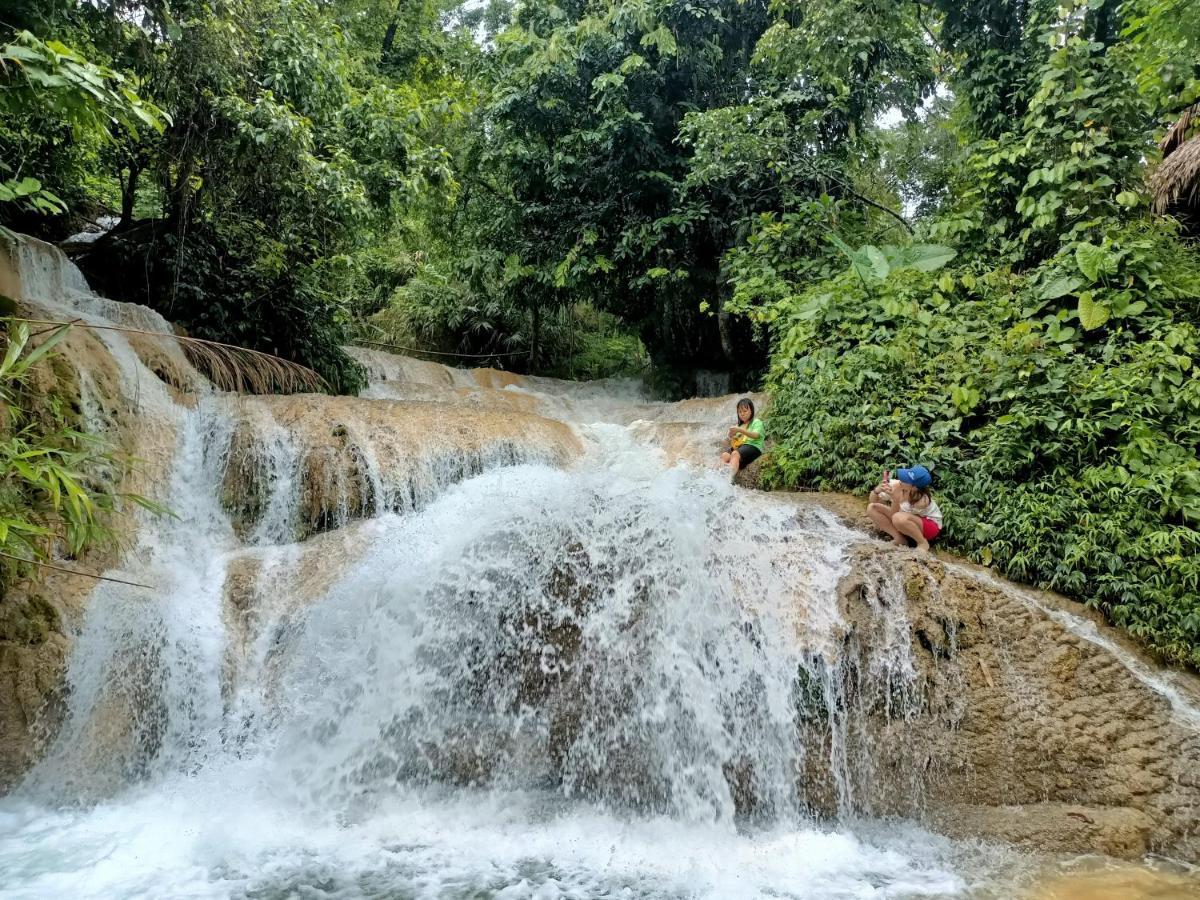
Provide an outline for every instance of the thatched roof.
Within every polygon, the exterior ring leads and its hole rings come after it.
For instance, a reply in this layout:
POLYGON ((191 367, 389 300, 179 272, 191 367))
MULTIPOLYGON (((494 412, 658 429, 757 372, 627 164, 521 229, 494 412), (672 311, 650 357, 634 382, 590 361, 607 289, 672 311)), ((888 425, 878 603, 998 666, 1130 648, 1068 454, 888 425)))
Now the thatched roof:
POLYGON ((1150 178, 1150 185, 1153 198, 1153 208, 1156 213, 1163 214, 1181 209, 1200 209, 1200 135, 1175 145, 1150 178))
POLYGON ((1159 147, 1165 159, 1186 142, 1187 133, 1194 122, 1200 126, 1200 103, 1196 103, 1184 110, 1181 116, 1168 130, 1159 143, 1159 147))

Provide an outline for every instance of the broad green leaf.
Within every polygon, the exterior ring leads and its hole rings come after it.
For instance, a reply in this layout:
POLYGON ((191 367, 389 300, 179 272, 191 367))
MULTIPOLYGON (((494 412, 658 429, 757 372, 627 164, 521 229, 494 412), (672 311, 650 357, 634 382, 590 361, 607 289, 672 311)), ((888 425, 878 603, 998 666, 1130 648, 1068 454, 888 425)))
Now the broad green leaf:
POLYGON ((611 88, 619 88, 624 84, 625 80, 622 75, 609 72, 600 75, 593 79, 592 84, 593 90, 599 92, 611 88))
POLYGON ((865 245, 855 256, 855 266, 864 278, 869 277, 882 281, 887 278, 890 271, 890 266, 886 257, 880 249, 873 245, 865 245))
POLYGON ((1110 313, 1108 306, 1104 303, 1095 301, 1090 291, 1079 295, 1077 312, 1081 327, 1086 331, 1094 330, 1101 327, 1108 321, 1110 313))
POLYGON ((677 52, 677 43, 671 31, 663 24, 656 29, 644 35, 640 42, 643 47, 653 46, 657 48, 660 54, 664 56, 674 56, 677 52))
POLYGON ((1107 274, 1112 271, 1111 267, 1114 261, 1110 253, 1105 249, 1089 243, 1081 243, 1076 247, 1075 256, 1080 272, 1091 282, 1097 281, 1102 274, 1107 274))
POLYGON ((855 251, 843 240, 835 233, 830 232, 825 237, 852 261, 855 256, 855 251))
POLYGON ((1041 286, 1038 297, 1043 300, 1054 300, 1073 293, 1084 283, 1075 276, 1060 276, 1041 286))
POLYGON ((622 74, 626 75, 639 69, 646 67, 646 61, 641 55, 634 53, 626 57, 620 66, 618 70, 622 74))
POLYGON ((880 249, 884 255, 891 269, 899 269, 911 264, 911 259, 908 252, 910 248, 901 248, 891 245, 883 245, 880 249))
POLYGON ((914 244, 910 249, 912 256, 911 266, 923 272, 931 272, 941 268, 953 260, 957 253, 954 249, 942 245, 928 244, 914 244))

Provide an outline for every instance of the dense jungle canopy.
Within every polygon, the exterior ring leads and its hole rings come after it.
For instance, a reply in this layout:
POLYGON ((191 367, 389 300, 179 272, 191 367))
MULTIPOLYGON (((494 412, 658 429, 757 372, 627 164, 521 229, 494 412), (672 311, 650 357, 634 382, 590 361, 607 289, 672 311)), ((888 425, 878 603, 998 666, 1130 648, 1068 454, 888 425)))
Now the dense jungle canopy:
POLYGON ((351 340, 466 354, 514 369, 577 377, 648 373, 664 390, 687 391, 698 368, 730 372, 736 386, 767 387, 773 397, 768 478, 777 485, 864 490, 885 463, 925 462, 936 469, 950 544, 1005 573, 1092 602, 1171 660, 1200 666, 1200 250, 1200 5, 1194 0, 507 0, 461 3, 438 0, 8 0, 0 17, 0 225, 57 241, 106 216, 111 231, 74 252, 94 286, 111 297, 149 304, 193 334, 266 350, 314 367, 336 391, 355 391, 362 375, 341 347, 351 340))

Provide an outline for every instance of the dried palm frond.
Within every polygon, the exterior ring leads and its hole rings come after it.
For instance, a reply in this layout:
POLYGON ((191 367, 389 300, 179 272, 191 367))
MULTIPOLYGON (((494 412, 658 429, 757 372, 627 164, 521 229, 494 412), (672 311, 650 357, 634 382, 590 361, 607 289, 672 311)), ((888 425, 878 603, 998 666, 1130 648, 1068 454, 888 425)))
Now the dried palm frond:
POLYGON ((1196 103, 1184 110, 1180 117, 1168 130, 1158 145, 1165 159, 1187 141, 1189 130, 1194 123, 1200 126, 1200 103, 1196 103))
POLYGON ((171 335, 179 342, 190 362, 215 385, 222 390, 240 393, 306 393, 327 391, 329 387, 318 373, 298 363, 263 352, 224 343, 171 335))
POLYGON ((116 325, 99 325, 80 320, 68 322, 20 318, 16 320, 38 325, 55 326, 69 325, 89 330, 113 331, 174 342, 182 348, 189 362, 220 390, 241 393, 286 393, 325 392, 329 387, 317 372, 300 364, 267 353, 229 344, 169 333, 116 325))
POLYGON ((1179 145, 1157 168, 1150 179, 1154 211, 1159 214, 1165 214, 1175 208, 1200 206, 1200 135, 1179 145))

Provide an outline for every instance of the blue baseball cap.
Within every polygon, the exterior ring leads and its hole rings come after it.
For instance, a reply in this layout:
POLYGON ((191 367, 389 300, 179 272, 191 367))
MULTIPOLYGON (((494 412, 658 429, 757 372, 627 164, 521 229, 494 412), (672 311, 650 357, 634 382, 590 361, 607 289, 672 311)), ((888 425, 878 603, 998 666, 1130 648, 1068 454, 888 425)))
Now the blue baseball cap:
POLYGON ((909 468, 902 468, 897 471, 897 478, 901 481, 919 489, 923 489, 929 486, 933 480, 930 471, 925 467, 920 465, 909 468))

